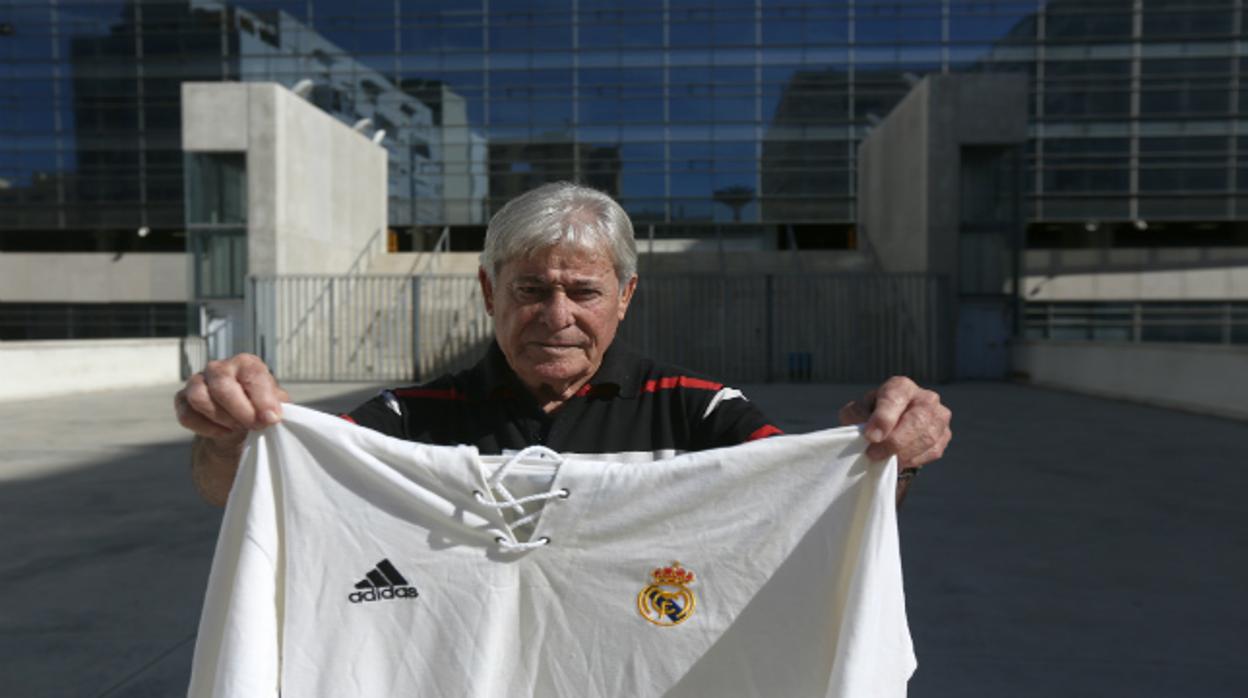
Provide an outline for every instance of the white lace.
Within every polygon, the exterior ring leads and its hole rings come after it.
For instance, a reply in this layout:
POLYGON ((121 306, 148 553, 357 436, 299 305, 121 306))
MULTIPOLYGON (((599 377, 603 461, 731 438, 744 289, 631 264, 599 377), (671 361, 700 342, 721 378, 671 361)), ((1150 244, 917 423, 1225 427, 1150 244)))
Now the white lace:
MULTIPOLYGON (((571 493, 565 488, 555 491, 534 494, 516 499, 502 483, 508 470, 517 463, 532 455, 538 454, 553 457, 557 464, 562 463, 563 457, 553 450, 543 446, 537 445, 524 448, 504 462, 486 481, 487 486, 495 495, 493 501, 478 489, 473 492, 474 498, 483 505, 501 509, 511 508, 519 517, 509 526, 513 530, 533 523, 541 513, 539 508, 530 512, 522 505, 556 498, 567 499, 571 493)), ((543 536, 533 541, 525 542, 514 540, 514 534, 497 529, 492 529, 496 542, 504 552, 522 552, 549 545, 551 541, 549 537, 543 536)))

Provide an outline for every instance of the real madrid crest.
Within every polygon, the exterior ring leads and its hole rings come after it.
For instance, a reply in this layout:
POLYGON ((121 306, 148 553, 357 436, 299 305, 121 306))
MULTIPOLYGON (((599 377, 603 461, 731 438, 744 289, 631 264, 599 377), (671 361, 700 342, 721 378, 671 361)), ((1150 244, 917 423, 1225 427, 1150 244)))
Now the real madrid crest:
POLYGON ((651 583, 642 589, 637 598, 637 605, 640 615, 648 621, 658 626, 673 626, 684 622, 693 614, 696 603, 694 592, 688 587, 696 581, 694 571, 683 568, 680 563, 673 561, 670 566, 654 569, 651 573, 651 583))

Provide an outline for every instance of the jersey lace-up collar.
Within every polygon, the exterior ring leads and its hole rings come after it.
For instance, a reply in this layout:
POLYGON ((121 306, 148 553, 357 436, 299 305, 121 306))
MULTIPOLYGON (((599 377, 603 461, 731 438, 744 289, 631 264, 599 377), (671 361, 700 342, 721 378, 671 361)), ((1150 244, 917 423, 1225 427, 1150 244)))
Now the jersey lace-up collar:
POLYGON ((552 449, 538 445, 523 449, 503 462, 485 481, 489 495, 479 490, 472 491, 474 497, 481 505, 501 510, 510 509, 518 516, 506 529, 492 529, 496 543, 503 552, 523 552, 549 545, 552 540, 545 535, 535 540, 520 541, 515 534, 516 530, 534 523, 541 513, 540 507, 526 509, 525 505, 553 499, 567 499, 571 493, 566 488, 515 498, 503 483, 504 477, 514 466, 527 458, 538 457, 551 457, 556 467, 564 461, 563 457, 552 449))

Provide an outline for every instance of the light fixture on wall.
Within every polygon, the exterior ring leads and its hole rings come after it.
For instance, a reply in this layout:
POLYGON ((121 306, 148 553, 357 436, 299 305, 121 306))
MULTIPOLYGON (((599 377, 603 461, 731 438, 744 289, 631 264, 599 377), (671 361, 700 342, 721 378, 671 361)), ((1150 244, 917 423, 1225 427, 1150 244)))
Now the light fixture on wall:
POLYGON ((1084 227, 1085 231, 1091 233, 1095 232, 1099 229, 1100 225, 1098 221, 1094 220, 1090 220, 1084 223, 1084 227))
POLYGON ((142 226, 136 231, 138 237, 143 238, 147 237, 150 233, 150 227, 146 226, 142 226))
POLYGON ((1133 224, 1137 230, 1142 232, 1148 230, 1149 226, 1148 221, 1141 219, 1136 219, 1133 224))
POLYGON ((304 99, 307 99, 315 84, 313 80, 308 78, 305 78, 298 81, 291 89, 296 95, 304 99))

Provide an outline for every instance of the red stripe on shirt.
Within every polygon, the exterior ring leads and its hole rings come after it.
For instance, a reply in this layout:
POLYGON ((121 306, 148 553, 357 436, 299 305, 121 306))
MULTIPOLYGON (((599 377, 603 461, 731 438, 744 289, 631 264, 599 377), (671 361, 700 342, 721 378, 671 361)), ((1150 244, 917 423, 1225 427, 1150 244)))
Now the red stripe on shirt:
POLYGON ((339 417, 353 424, 358 424, 357 421, 348 414, 340 414, 339 417))
POLYGON ((648 380, 642 388, 642 392, 654 392, 665 389, 672 389, 677 387, 710 390, 718 391, 723 388, 722 384, 711 381, 685 376, 674 376, 653 380, 648 380))
POLYGON ((751 441, 760 439, 775 435, 779 435, 784 433, 782 430, 773 425, 767 424, 751 433, 747 438, 747 441, 751 441))
POLYGON ((467 400, 467 396, 459 392, 454 388, 448 389, 405 388, 392 391, 397 397, 430 399, 439 400, 467 400))

